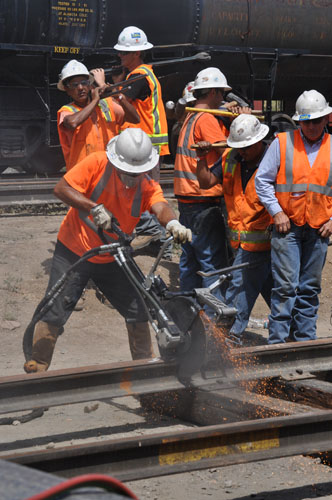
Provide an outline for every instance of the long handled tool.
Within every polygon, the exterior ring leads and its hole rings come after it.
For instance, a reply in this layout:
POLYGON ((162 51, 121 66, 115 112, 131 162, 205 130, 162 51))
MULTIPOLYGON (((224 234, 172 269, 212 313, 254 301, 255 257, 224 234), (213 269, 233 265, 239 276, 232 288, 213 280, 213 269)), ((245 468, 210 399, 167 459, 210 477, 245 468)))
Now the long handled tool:
MULTIPOLYGON (((199 112, 204 112, 212 114, 217 116, 221 116, 234 117, 239 116, 239 114, 221 110, 219 109, 207 109, 199 108, 187 107, 186 106, 185 111, 198 113, 199 112)), ((251 114, 255 115, 259 120, 264 121, 265 117, 266 116, 259 114, 262 112, 257 110, 253 110, 252 109, 251 114)))
MULTIPOLYGON (((228 146, 226 141, 220 141, 222 142, 217 142, 210 145, 210 148, 224 148, 228 147, 228 146)), ((190 147, 190 149, 198 149, 201 147, 197 144, 192 144, 190 147)))
MULTIPOLYGON (((206 52, 200 52, 196 54, 195 55, 186 57, 180 58, 171 59, 152 62, 148 63, 154 67, 158 67, 160 66, 178 63, 190 61, 207 61, 211 60, 211 55, 206 52)), ((107 68, 104 70, 106 75, 111 73, 115 71, 119 72, 120 69, 121 71, 121 66, 115 66, 117 67, 107 68)))
POLYGON ((125 89, 130 89, 132 84, 136 81, 141 79, 146 78, 146 75, 140 74, 138 75, 133 77, 128 80, 124 80, 113 84, 109 84, 102 94, 103 98, 112 96, 120 93, 125 89))

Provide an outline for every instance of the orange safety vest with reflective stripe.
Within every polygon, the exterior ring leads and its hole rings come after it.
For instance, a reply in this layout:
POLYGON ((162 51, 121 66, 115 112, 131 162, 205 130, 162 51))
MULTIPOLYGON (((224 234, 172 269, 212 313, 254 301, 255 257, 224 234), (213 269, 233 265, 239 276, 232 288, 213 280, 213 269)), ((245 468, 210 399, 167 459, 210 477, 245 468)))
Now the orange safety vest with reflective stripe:
POLYGON ((152 69, 152 66, 143 64, 139 66, 129 74, 126 79, 128 80, 131 75, 138 74, 142 74, 146 75, 146 79, 150 88, 151 95, 144 100, 136 99, 132 101, 132 103, 140 117, 140 123, 134 124, 127 122, 121 126, 121 130, 130 127, 140 128, 149 135, 153 145, 158 147, 160 156, 169 154, 168 141, 168 134, 166 114, 162 99, 161 87, 159 82, 152 69))
MULTIPOLYGON (((90 115, 86 120, 73 131, 72 141, 69 145, 66 133, 63 131, 62 126, 58 126, 59 137, 65 159, 67 171, 90 154, 97 151, 104 151, 110 139, 119 134, 120 130, 119 124, 116 122, 111 98, 101 99, 95 109, 96 115, 95 122, 90 115)), ((75 113, 84 109, 73 103, 71 103, 61 107, 58 111, 58 124, 61 112, 68 110, 75 113)))
POLYGON ((270 249, 270 238, 267 232, 267 228, 272 222, 272 218, 261 203, 255 189, 255 176, 257 171, 252 175, 248 182, 244 192, 242 187, 241 172, 241 164, 238 160, 238 151, 235 149, 227 149, 223 154, 222 159, 224 196, 228 214, 228 223, 230 231, 230 240, 232 248, 238 248, 240 245, 244 250, 251 251, 266 251, 270 249))
MULTIPOLYGON (((196 175, 197 163, 197 156, 195 151, 189 147, 195 143, 194 134, 195 124, 204 113, 188 113, 181 129, 179 136, 174 169, 174 193, 176 197, 182 201, 198 201, 202 202, 220 198, 222 194, 222 185, 217 185, 209 189, 201 189, 196 175)), ((208 166, 211 167, 217 160, 219 156, 215 151, 211 151, 207 156, 208 166)))
POLYGON ((331 137, 328 133, 324 135, 319 151, 312 166, 310 165, 300 131, 297 130, 278 134, 280 146, 280 167, 276 179, 275 190, 276 196, 282 209, 293 222, 299 226, 307 224, 314 228, 319 228, 332 217, 332 158, 331 137))

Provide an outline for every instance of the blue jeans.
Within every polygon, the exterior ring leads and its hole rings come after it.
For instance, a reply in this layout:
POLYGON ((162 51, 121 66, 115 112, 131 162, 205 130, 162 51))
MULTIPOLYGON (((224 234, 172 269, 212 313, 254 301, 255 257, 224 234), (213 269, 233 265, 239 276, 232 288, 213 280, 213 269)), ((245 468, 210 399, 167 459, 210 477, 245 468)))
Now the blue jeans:
MULTIPOLYGON (((204 216, 204 211, 219 205, 208 203, 183 203, 179 202, 179 210, 180 214, 179 219, 180 223, 192 230, 192 243, 186 242, 182 247, 182 252, 179 265, 180 277, 180 287, 182 291, 190 291, 196 288, 208 287, 217 280, 218 276, 204 278, 197 275, 197 271, 211 272, 226 266, 225 253, 226 244, 225 237, 225 228, 220 225, 214 223, 214 219, 206 220, 201 231, 197 232, 197 223, 200 217, 204 216)), ((221 300, 224 300, 220 288, 218 288, 212 293, 221 300)))
POLYGON ((240 247, 237 251, 233 266, 238 265, 246 262, 258 264, 252 268, 235 270, 232 274, 232 279, 226 291, 225 298, 226 304, 232 307, 236 307, 238 311, 231 329, 230 333, 240 338, 247 326, 251 312, 260 292, 269 307, 271 299, 271 291, 273 283, 271 271, 271 260, 270 251, 257 252, 247 251, 240 247))
POLYGON ((329 239, 320 237, 317 230, 307 225, 299 226, 291 223, 291 230, 288 234, 279 233, 273 230, 271 243, 272 247, 271 254, 272 272, 274 283, 271 298, 271 313, 269 319, 269 344, 284 343, 288 337, 295 341, 312 340, 316 339, 316 325, 319 302, 318 296, 321 290, 321 276, 327 253, 329 239))

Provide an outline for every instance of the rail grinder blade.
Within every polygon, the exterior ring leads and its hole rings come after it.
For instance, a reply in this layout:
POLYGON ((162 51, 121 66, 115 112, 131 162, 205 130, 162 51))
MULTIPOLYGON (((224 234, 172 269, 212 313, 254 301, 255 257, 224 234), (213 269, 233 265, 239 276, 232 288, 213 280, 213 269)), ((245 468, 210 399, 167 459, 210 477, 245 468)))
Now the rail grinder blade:
MULTIPOLYGON (((184 383, 188 383, 192 375, 199 371, 205 362, 206 348, 207 343, 206 338, 205 328, 200 315, 200 309, 194 301, 188 297, 175 297, 164 303, 164 308, 171 317, 183 334, 184 340, 172 354, 178 365, 178 379, 184 383)), ((161 352, 162 358, 164 353, 161 352)))

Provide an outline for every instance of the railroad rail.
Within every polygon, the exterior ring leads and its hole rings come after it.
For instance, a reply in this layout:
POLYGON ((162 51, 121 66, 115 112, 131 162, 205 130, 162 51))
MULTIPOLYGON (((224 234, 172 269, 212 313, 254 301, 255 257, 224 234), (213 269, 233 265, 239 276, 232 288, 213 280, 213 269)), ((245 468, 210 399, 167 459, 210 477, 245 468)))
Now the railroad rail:
MULTIPOLYGON (((86 367, 75 369, 56 370, 43 374, 34 374, 0 378, 0 413, 7 413, 24 410, 83 402, 107 398, 114 398, 164 392, 179 389, 184 389, 184 385, 177 378, 176 364, 159 361, 153 362, 142 362, 138 361, 86 367)), ((194 376, 189 389, 206 387, 210 391, 225 384, 268 377, 282 376, 288 380, 302 376, 308 377, 308 373, 332 371, 332 339, 323 339, 316 341, 298 342, 294 344, 267 345, 233 350, 230 355, 230 359, 223 364, 223 371, 208 371, 194 376)))
MULTIPOLYGON (((53 195, 53 190, 56 184, 61 177, 61 174, 57 174, 47 177, 38 177, 25 174, 2 174, 0 177, 0 207, 37 204, 59 204, 62 202, 53 195)), ((161 174, 160 183, 164 193, 167 198, 173 198, 173 169, 161 169, 161 174)))
POLYGON ((162 413, 194 423, 203 427, 188 430, 82 444, 48 450, 34 451, 16 450, 10 453, 1 454, 0 458, 42 470, 68 476, 94 471, 109 473, 123 480, 132 480, 207 468, 301 454, 315 454, 332 451, 332 377, 332 339, 273 346, 262 346, 231 350, 222 370, 205 370, 193 377, 191 385, 185 386, 177 379, 175 363, 139 361, 48 372, 49 373, 0 378, 0 407, 2 413, 83 402, 131 396, 139 397, 145 407, 159 408, 162 413))

